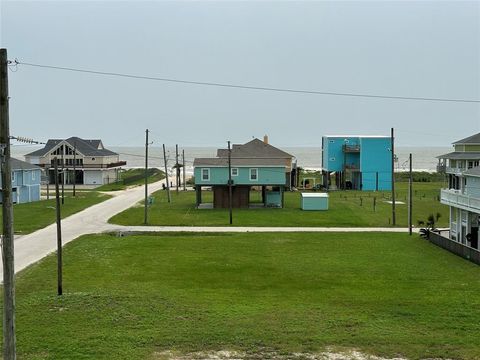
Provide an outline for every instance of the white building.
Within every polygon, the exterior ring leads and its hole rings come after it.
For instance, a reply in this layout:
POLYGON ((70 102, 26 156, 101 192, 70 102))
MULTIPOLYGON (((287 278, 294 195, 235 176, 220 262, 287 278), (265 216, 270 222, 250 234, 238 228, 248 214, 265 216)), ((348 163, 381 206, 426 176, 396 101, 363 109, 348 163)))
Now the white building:
POLYGON ((439 160, 439 170, 443 170, 447 174, 448 180, 448 188, 441 190, 441 203, 445 204, 450 206, 450 239, 456 241, 472 248, 479 249, 478 242, 478 235, 480 210, 480 134, 479 133, 453 143, 454 147, 454 152, 438 156, 439 160))
POLYGON ((59 169, 65 170, 65 184, 73 184, 74 180, 76 184, 99 185, 110 183, 118 180, 118 173, 122 166, 126 165, 126 161, 119 161, 119 154, 104 148, 103 144, 101 140, 87 140, 76 137, 72 137, 64 140, 56 139, 49 139, 44 148, 25 155, 26 161, 39 166, 44 169, 49 178, 50 183, 54 184, 54 159, 57 158, 59 169))

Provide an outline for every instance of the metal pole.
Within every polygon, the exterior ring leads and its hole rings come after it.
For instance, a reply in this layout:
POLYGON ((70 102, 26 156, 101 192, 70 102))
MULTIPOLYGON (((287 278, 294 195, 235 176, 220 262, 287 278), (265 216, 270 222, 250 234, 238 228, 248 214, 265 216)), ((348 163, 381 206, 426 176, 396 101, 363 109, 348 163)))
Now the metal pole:
POLYGON ((167 159, 166 156, 165 144, 163 144, 163 145, 164 165, 166 181, 167 191, 168 201, 170 204, 171 200, 170 187, 168 175, 167 159))
POLYGON ((413 183, 412 166, 412 155, 410 152, 409 157, 409 179, 408 206, 408 217, 409 235, 412 235, 412 207, 413 203, 412 192, 413 183))
POLYGON ((149 143, 148 142, 148 137, 149 131, 147 128, 145 132, 146 134, 145 141, 145 192, 144 219, 145 226, 148 222, 148 147, 149 143))
POLYGON ((391 128, 391 163, 392 161, 391 168, 391 175, 392 205, 392 225, 394 226, 396 225, 396 221, 395 200, 395 182, 394 161, 395 154, 394 149, 394 128, 391 128))
POLYGON ((229 222, 231 225, 233 221, 232 218, 232 187, 231 168, 231 154, 230 141, 228 141, 228 179, 229 201, 229 222))
POLYGON ((1 170, 2 192, 3 229, 2 244, 3 274, 3 295, 4 299, 3 310, 3 360, 16 360, 15 314, 15 287, 14 254, 13 217, 12 198, 12 179, 10 159, 9 109, 8 102, 8 73, 7 50, 3 48, 0 51, 0 136, 1 170))
POLYGON ((183 190, 186 191, 186 184, 185 177, 186 179, 185 172, 185 153, 183 148, 182 151, 182 162, 183 178, 183 190))
POLYGON ((179 189, 179 170, 178 155, 178 144, 176 144, 176 158, 175 162, 176 180, 176 192, 178 195, 179 189))
POLYGON ((54 163, 55 184, 56 198, 56 215, 57 237, 57 278, 58 284, 57 282, 58 296, 62 295, 63 291, 63 287, 62 285, 63 281, 62 276, 62 246, 61 223, 61 210, 60 201, 58 171, 58 160, 55 156, 54 163))

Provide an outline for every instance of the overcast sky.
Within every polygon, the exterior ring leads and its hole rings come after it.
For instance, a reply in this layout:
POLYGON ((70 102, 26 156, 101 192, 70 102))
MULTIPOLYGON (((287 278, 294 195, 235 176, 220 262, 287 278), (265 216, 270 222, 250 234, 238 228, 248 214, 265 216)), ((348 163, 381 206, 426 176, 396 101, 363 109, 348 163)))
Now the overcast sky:
MULTIPOLYGON (((480 1, 322 2, 211 1, 207 2, 72 1, 1 1, 1 47, 7 47, 9 59, 32 63, 187 80, 320 91, 377 94, 396 96, 468 99, 480 100, 480 1)), ((143 145, 145 128, 152 130, 151 139, 158 145, 162 143, 186 146, 223 146, 227 139, 239 144, 268 133, 271 144, 283 146, 320 146, 322 134, 389 134, 391 126, 397 129, 397 146, 441 146, 480 131, 480 104, 411 101, 342 97, 271 92, 180 84, 102 76, 30 67, 20 65, 9 73, 11 134, 43 140, 73 136, 103 139, 107 145, 143 145)))

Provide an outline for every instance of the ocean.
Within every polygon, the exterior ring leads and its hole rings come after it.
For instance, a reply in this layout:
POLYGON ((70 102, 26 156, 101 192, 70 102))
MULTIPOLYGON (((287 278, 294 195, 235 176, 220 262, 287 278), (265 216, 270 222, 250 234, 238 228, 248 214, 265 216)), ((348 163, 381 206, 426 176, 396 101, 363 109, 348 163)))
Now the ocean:
MULTIPOLYGON (((398 146, 395 151, 398 160, 395 164, 395 168, 399 171, 408 171, 408 156, 411 152, 413 160, 413 169, 416 171, 426 171, 431 172, 435 171, 438 161, 435 157, 452 151, 451 147, 406 147, 398 146)), ((322 166, 322 151, 320 147, 283 147, 281 149, 296 157, 297 165, 305 169, 314 170, 319 170, 322 166)), ((120 154, 120 159, 127 162, 127 168, 137 168, 145 166, 145 148, 141 147, 126 147, 110 146, 109 149, 120 154)), ((179 147, 179 162, 182 163, 182 150, 185 151, 186 174, 189 175, 193 174, 193 159, 197 157, 216 157, 217 148, 211 147, 187 147, 183 148, 179 147)), ((149 167, 155 167, 163 169, 163 150, 161 147, 149 146, 149 167)), ((24 161, 24 155, 39 148, 38 146, 32 146, 18 145, 11 148, 12 156, 24 161)), ((167 147, 167 164, 171 167, 175 162, 175 147, 167 147)))
MULTIPOLYGON (((436 170, 437 161, 436 156, 452 151, 451 147, 402 147, 398 146, 395 151, 398 159, 395 166, 398 171, 408 171, 408 156, 412 152, 413 164, 414 171, 425 171, 432 172, 436 170)), ((295 156, 298 166, 307 169, 316 170, 321 168, 321 147, 282 147, 283 150, 295 156)), ((144 167, 144 155, 145 149, 142 147, 126 147, 108 146, 109 149, 120 154, 120 159, 127 162, 126 168, 135 168, 144 167)), ((179 147, 179 162, 182 162, 181 155, 183 149, 185 153, 186 174, 190 176, 193 172, 193 159, 197 157, 215 157, 217 148, 211 147, 179 147)), ((155 167, 163 169, 164 164, 163 157, 163 151, 161 147, 149 146, 149 167, 155 167)), ((13 145, 11 149, 12 156, 24 161, 24 155, 39 148, 38 146, 13 145)), ((175 147, 167 147, 167 164, 171 167, 175 162, 175 147)))

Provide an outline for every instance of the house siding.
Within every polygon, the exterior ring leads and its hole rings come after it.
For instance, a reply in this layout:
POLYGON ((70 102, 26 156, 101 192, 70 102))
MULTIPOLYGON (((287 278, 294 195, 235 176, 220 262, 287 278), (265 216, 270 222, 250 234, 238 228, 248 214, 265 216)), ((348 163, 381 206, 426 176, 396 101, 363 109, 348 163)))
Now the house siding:
MULTIPOLYGON (((248 167, 243 167, 233 166, 238 169, 238 176, 232 176, 233 185, 249 185, 253 186, 258 185, 286 185, 285 171, 285 167, 260 167, 256 166, 248 167), (258 176, 258 180, 250 180, 250 169, 254 168, 258 170, 257 174, 258 176)), ((224 185, 228 184, 228 167, 209 167, 207 166, 203 167, 199 166, 194 169, 195 183, 199 185, 224 185), (201 173, 202 175, 202 169, 210 169, 210 180, 202 180, 201 173)))
POLYGON ((469 196, 475 197, 476 198, 480 198, 480 177, 466 176, 466 184, 465 193, 469 196))

